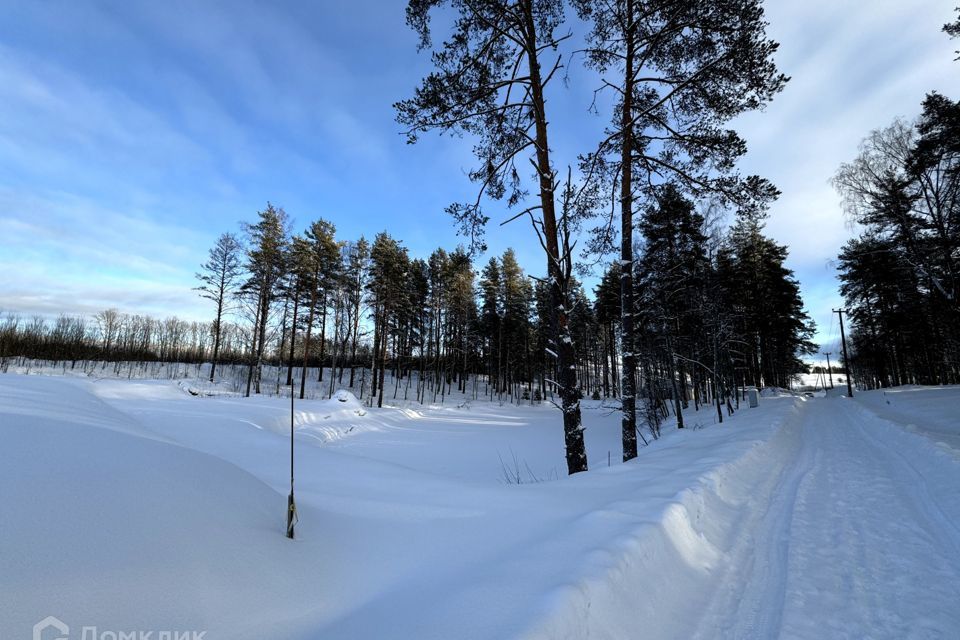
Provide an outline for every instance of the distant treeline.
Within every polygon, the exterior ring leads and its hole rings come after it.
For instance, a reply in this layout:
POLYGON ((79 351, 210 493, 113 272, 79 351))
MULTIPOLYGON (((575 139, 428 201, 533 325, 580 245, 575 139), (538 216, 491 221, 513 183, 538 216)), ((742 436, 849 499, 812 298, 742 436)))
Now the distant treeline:
MULTIPOLYGON (((108 309, 89 317, 61 314, 53 320, 40 315, 25 316, 11 311, 0 315, 0 358, 21 357, 48 361, 56 365, 67 362, 73 365, 81 361, 126 362, 158 362, 194 364, 211 362, 213 341, 212 323, 186 321, 173 316, 161 320, 143 315, 122 313, 115 309, 108 309)), ((239 324, 224 322, 221 326, 219 363, 244 364, 249 361, 250 329, 239 324)), ((280 364, 279 353, 271 352, 267 357, 272 365, 280 364)), ((320 367, 320 358, 312 357, 307 360, 310 367, 320 367)), ((369 349, 361 346, 358 355, 369 359, 369 349)))
MULTIPOLYGON (((143 315, 132 315, 109 309, 90 317, 62 315, 53 320, 37 315, 25 317, 15 313, 8 313, 0 317, 0 357, 21 356, 55 362, 93 360, 112 361, 178 361, 188 363, 200 362, 210 357, 210 323, 188 322, 172 316, 162 321, 143 315)), ((244 333, 240 327, 225 325, 223 333, 226 347, 222 353, 225 359, 240 358, 243 350, 244 333)))

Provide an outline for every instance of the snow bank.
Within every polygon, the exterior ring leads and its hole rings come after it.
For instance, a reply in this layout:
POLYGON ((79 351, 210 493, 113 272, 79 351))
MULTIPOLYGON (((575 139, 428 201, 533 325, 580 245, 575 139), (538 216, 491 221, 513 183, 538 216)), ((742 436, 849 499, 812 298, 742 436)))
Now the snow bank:
MULTIPOLYGON (((866 432, 873 441, 888 445, 915 471, 914 482, 924 493, 931 494, 937 503, 946 505, 948 513, 960 513, 960 493, 956 489, 960 468, 960 448, 953 448, 960 443, 956 438, 960 433, 960 387, 943 388, 927 387, 908 387, 885 392, 879 391, 857 394, 852 405, 862 420, 871 426, 866 432), (885 395, 893 397, 890 404, 897 403, 898 409, 893 412, 884 399, 885 395), (925 390, 937 390, 937 393, 921 393, 925 390)), ((946 526, 960 535, 960 522, 944 522, 946 526)), ((960 555, 960 547, 955 552, 960 555)))
POLYGON ((33 624, 48 615, 57 615, 79 633, 82 625, 98 625, 103 629, 218 629, 240 631, 255 623, 264 591, 293 596, 291 575, 302 574, 293 560, 295 549, 282 537, 285 497, 252 475, 220 459, 172 443, 108 406, 84 387, 52 378, 0 376, 0 485, 4 493, 0 505, 0 603, 0 637, 27 637, 33 624))
POLYGON ((320 443, 328 443, 369 431, 377 431, 381 426, 374 420, 368 419, 366 407, 350 392, 342 389, 336 392, 331 399, 310 403, 310 411, 298 411, 296 423, 298 432, 320 443))
POLYGON ((797 394, 787 389, 771 386, 773 387, 765 387, 760 390, 760 395, 765 398, 776 397, 787 397, 794 396, 797 394))
POLYGON ((12 614, 0 616, 0 636, 28 637, 31 624, 51 613, 73 625, 98 625, 104 629, 209 629, 208 638, 397 638, 615 637, 635 637, 640 620, 644 637, 690 637, 700 616, 678 617, 676 612, 704 605, 726 567, 726 556, 749 529, 741 523, 751 503, 770 495, 780 459, 791 449, 789 415, 801 398, 773 398, 716 426, 713 406, 687 417, 704 428, 679 431, 666 422, 663 438, 642 449, 638 460, 619 465, 620 416, 605 410, 583 411, 592 471, 569 478, 562 473, 563 451, 558 412, 548 407, 499 406, 477 402, 468 410, 446 408, 365 410, 350 394, 296 403, 298 538, 292 543, 281 535, 289 477, 289 399, 194 397, 167 383, 0 376, 0 439, 0 485, 13 496, 0 502, 0 600, 12 614), (498 456, 512 454, 542 482, 504 485, 498 456))
POLYGON ((540 619, 522 635, 528 639, 627 638, 631 637, 656 638, 724 637, 721 628, 730 612, 714 611, 678 618, 677 611, 702 609, 719 586, 720 566, 733 549, 749 539, 752 510, 768 501, 780 485, 781 471, 788 466, 800 443, 796 410, 787 412, 774 419, 771 438, 752 442, 732 461, 715 460, 714 467, 704 471, 691 485, 663 502, 652 521, 642 523, 592 552, 582 577, 556 590, 545 604, 540 619))
POLYGON ((856 393, 854 397, 857 403, 910 431, 925 436, 960 459, 960 386, 939 387, 911 385, 882 390, 876 390, 856 393))

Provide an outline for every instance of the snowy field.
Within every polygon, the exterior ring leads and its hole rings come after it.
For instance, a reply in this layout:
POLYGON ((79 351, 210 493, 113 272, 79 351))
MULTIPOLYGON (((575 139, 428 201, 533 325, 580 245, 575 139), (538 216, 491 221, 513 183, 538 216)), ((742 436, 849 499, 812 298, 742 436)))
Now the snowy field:
POLYGON ((960 388, 909 388, 845 398, 764 397, 758 409, 742 409, 720 426, 711 407, 689 417, 684 432, 665 423, 663 435, 629 464, 619 464, 619 415, 595 402, 583 404, 591 472, 565 477, 560 421, 556 409, 475 401, 466 406, 368 409, 349 397, 298 402, 296 416, 297 540, 283 537, 289 477, 289 399, 195 397, 173 382, 6 375, 0 381, 0 638, 29 638, 34 624, 51 614, 70 625, 73 639, 84 626, 104 631, 196 630, 209 640, 224 638, 958 638, 960 630, 960 388))
MULTIPOLYGON (((800 390, 811 390, 823 392, 825 386, 829 387, 831 380, 830 374, 826 373, 802 373, 796 375, 794 379, 794 388, 800 390)), ((832 374, 832 380, 834 387, 840 387, 845 389, 847 375, 836 372, 832 374)))

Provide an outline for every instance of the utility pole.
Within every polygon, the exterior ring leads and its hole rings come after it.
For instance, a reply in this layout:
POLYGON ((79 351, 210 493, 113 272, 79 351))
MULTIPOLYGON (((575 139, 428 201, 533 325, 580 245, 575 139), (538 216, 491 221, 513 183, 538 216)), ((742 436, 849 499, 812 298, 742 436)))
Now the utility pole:
POLYGON ((291 400, 290 407, 291 409, 290 420, 290 492, 288 497, 286 537, 294 539, 294 528, 296 521, 296 509, 294 497, 294 385, 291 381, 291 400))
POLYGON ((844 309, 837 309, 832 311, 838 314, 839 318, 844 361, 844 366, 846 370, 847 385, 848 391, 848 397, 853 397, 853 393, 851 379, 851 373, 846 344, 843 321, 843 317, 844 309))
POLYGON ((834 385, 832 375, 832 368, 830 362, 830 358, 831 352, 826 352, 825 354, 827 358, 828 366, 828 371, 830 383, 830 389, 834 389, 834 385))

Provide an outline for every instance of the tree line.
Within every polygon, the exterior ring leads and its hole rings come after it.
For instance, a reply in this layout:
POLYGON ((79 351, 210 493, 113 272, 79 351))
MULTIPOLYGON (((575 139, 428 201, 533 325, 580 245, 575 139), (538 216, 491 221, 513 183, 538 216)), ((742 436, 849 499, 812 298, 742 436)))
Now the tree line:
MULTIPOLYGON (((904 384, 954 384, 960 381, 960 103, 933 91, 922 102, 920 114, 914 120, 896 119, 891 125, 871 132, 862 142, 856 159, 839 167, 833 183, 842 196, 845 210, 862 231, 843 246, 838 262, 841 290, 853 327, 849 340, 850 372, 861 387, 872 388, 904 384)), ((960 21, 943 27, 952 37, 960 33, 960 21)))
MULTIPOLYGON (((319 383, 328 368, 336 372, 329 385, 357 386, 357 376, 369 376, 370 402, 382 406, 385 396, 432 403, 451 393, 513 401, 561 398, 556 383, 561 376, 552 333, 553 300, 548 279, 523 271, 512 248, 489 258, 480 270, 464 246, 450 252, 440 247, 426 257, 412 257, 399 240, 382 231, 371 241, 338 239, 335 224, 322 219, 309 223, 302 233, 293 233, 286 211, 268 204, 241 237, 222 234, 199 275, 201 295, 213 301, 216 315, 211 325, 214 367, 217 359, 217 329, 225 312, 247 322, 248 393, 259 393, 263 363, 285 365, 288 385, 296 385, 302 398, 307 370, 316 368, 319 383), (387 372, 394 387, 387 390, 387 372)), ((811 350, 812 325, 802 308, 798 284, 784 265, 787 249, 763 235, 763 213, 743 211, 729 232, 719 226, 715 211, 704 215, 674 187, 668 184, 640 217, 639 256, 632 269, 638 350, 645 370, 633 379, 644 384, 644 398, 656 409, 651 415, 666 414, 666 398, 676 399, 674 412, 709 399, 721 405, 738 385, 789 386, 791 376, 803 367, 797 356, 811 350)), ((623 398, 622 376, 618 376, 624 357, 621 299, 622 266, 614 261, 591 293, 571 275, 568 328, 577 397, 623 398)))
MULTIPOLYGON (((381 407, 384 397, 425 403, 443 401, 449 394, 511 402, 552 400, 559 374, 551 346, 550 291, 545 279, 524 273, 512 248, 488 259, 480 270, 463 246, 449 252, 439 247, 426 258, 413 258, 403 244, 384 231, 369 241, 339 239, 334 224, 323 219, 309 223, 302 233, 292 233, 286 211, 268 204, 242 232, 221 234, 198 273, 197 293, 213 303, 211 323, 185 321, 172 316, 163 320, 106 309, 89 319, 62 315, 53 320, 7 314, 0 323, 0 353, 66 363, 101 361, 119 367, 121 362, 210 363, 209 378, 213 382, 219 364, 243 365, 247 370, 246 394, 261 393, 264 365, 285 368, 287 384, 304 394, 306 375, 329 376, 329 396, 339 385, 355 389, 381 407)), ((795 317, 804 318, 796 284, 781 267, 786 250, 762 236, 762 218, 743 218, 727 233, 675 191, 669 191, 660 205, 642 212, 633 297, 644 312, 638 316, 639 358, 644 365, 636 380, 646 401, 643 425, 655 434, 662 417, 707 402, 727 402, 738 384, 786 385, 800 365, 794 356, 799 345, 789 325, 773 332, 759 322, 780 316, 773 287, 784 287, 795 317), (766 290, 741 291, 760 272, 766 273, 766 290), (721 302, 738 299, 736 308, 721 302)), ((621 398, 623 352, 620 301, 620 262, 613 262, 592 292, 572 277, 570 332, 580 397, 621 398)))
MULTIPOLYGON (((14 356, 50 361, 55 365, 68 362, 71 369, 86 361, 112 362, 116 365, 122 362, 178 362, 195 364, 209 361, 212 355, 211 324, 202 322, 188 321, 172 316, 161 320, 139 314, 127 314, 112 308, 99 312, 90 318, 63 314, 52 319, 39 315, 25 317, 17 313, 9 312, 0 317, 0 358, 7 359, 14 356)), ((234 323, 224 323, 221 333, 221 359, 235 364, 243 360, 246 339, 243 327, 234 323)))

